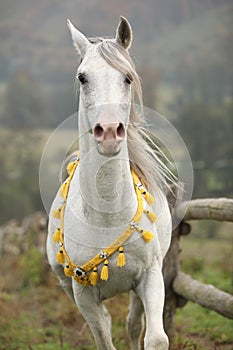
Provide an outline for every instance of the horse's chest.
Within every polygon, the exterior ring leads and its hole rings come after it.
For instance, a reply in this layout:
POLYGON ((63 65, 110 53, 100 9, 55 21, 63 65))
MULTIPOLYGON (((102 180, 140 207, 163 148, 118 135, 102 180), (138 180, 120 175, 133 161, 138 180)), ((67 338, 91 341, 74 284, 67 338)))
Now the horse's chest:
MULTIPOLYGON (((99 253, 99 254, 108 247, 121 236, 122 232, 126 229, 127 225, 116 227, 98 227, 94 225, 91 225, 82 219, 81 209, 76 208, 75 213, 72 206, 68 206, 64 223, 65 241, 65 245, 67 252, 72 260, 78 265, 82 265, 99 253)), ((139 264, 141 261, 147 268, 151 260, 158 252, 158 248, 159 244, 155 225, 151 226, 150 228, 153 229, 154 237, 151 242, 147 243, 142 239, 141 233, 136 230, 133 232, 132 236, 123 243, 125 257, 126 261, 139 264)), ((111 262, 117 260, 118 252, 117 251, 109 257, 109 263, 114 266, 111 262)))
MULTIPOLYGON (((146 271, 151 265, 158 252, 157 247, 156 238, 149 243, 145 243, 139 235, 135 232, 134 240, 131 242, 124 245, 125 266, 121 267, 118 266, 118 257, 120 253, 117 249, 115 253, 108 257, 108 281, 102 281, 100 277, 104 263, 99 264, 97 267, 99 278, 98 286, 99 290, 99 296, 100 300, 104 299, 135 288, 141 281, 146 271)), ((94 234, 93 231, 85 232, 84 236, 81 234, 77 234, 77 240, 81 240, 80 237, 86 237, 86 243, 76 243, 74 238, 73 240, 66 237, 65 242, 67 252, 72 260, 80 267, 85 264, 107 247, 105 244, 100 245, 100 241, 96 240, 96 247, 92 240, 94 234)), ((82 231, 85 231, 84 226, 82 231)), ((69 236, 68 231, 67 234, 69 236)))
MULTIPOLYGON (((104 244, 106 240, 105 237, 101 237, 97 235, 94 241, 91 233, 83 230, 83 234, 81 234, 72 238, 68 232, 65 238, 65 244, 66 250, 71 259, 78 265, 82 265, 95 256, 99 254, 107 248, 109 244, 104 244)), ((124 253, 126 262, 130 262, 133 264, 143 263, 146 267, 150 263, 151 259, 156 255, 157 251, 155 242, 145 243, 137 233, 135 235, 135 241, 127 243, 123 245, 124 249, 124 253)), ((109 262, 109 266, 114 267, 115 261, 117 262, 119 252, 117 249, 112 255, 108 257, 109 262)), ((110 237, 107 241, 111 241, 110 237)))
MULTIPOLYGON (((108 263, 108 279, 105 281, 101 280, 101 272, 104 265, 104 260, 97 264, 99 279, 98 285, 102 295, 101 299, 134 288, 141 280, 145 272, 151 265, 156 256, 159 256, 159 244, 155 225, 152 224, 144 214, 141 223, 142 227, 153 231, 154 236, 153 240, 148 243, 145 242, 140 232, 135 230, 129 238, 121 244, 124 250, 125 264, 122 268, 118 265, 118 259, 120 252, 118 248, 107 257, 108 263)), ((122 224, 120 220, 114 227, 101 227, 87 222, 82 205, 81 198, 78 198, 80 191, 71 191, 68 197, 64 220, 64 228, 65 238, 64 240, 66 251, 70 259, 79 267, 85 266, 103 251, 107 250, 111 244, 123 234, 129 224, 122 224)))

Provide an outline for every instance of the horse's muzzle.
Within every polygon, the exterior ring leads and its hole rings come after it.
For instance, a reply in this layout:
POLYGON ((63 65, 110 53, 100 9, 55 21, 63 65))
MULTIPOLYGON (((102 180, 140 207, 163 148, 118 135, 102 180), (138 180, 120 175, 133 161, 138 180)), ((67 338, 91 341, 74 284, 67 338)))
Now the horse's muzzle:
POLYGON ((93 129, 93 133, 94 139, 97 145, 98 152, 102 155, 110 157, 115 156, 120 152, 121 148, 121 144, 122 142, 125 138, 125 127, 123 123, 119 123, 103 124, 97 123, 93 129))

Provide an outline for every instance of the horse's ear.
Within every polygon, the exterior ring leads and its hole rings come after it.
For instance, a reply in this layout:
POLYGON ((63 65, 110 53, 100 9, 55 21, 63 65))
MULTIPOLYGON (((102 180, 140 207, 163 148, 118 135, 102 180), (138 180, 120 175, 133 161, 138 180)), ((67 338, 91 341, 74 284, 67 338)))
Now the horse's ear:
POLYGON ((88 40, 85 36, 85 35, 80 32, 80 31, 76 29, 69 19, 67 19, 67 25, 70 31, 73 42, 74 47, 76 48, 83 58, 84 54, 85 55, 87 48, 90 44, 88 40))
POLYGON ((132 30, 130 25, 126 18, 125 19, 122 15, 120 18, 120 20, 116 33, 116 42, 118 43, 126 49, 130 48, 131 44, 132 44, 133 36, 132 30))

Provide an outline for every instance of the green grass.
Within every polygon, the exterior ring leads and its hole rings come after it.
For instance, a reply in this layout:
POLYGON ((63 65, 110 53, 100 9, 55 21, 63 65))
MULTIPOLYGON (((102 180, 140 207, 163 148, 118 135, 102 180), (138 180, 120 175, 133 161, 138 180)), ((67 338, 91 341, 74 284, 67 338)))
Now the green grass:
MULTIPOLYGON (((182 271, 190 275, 194 278, 204 283, 213 285, 219 289, 229 293, 233 293, 232 276, 232 244, 231 229, 227 233, 225 228, 232 228, 232 226, 224 224, 222 226, 222 230, 220 234, 216 234, 217 238, 213 239, 205 238, 209 233, 201 230, 206 229, 206 223, 199 224, 195 223, 191 235, 182 239, 182 258, 181 267, 182 271)), ((175 342, 177 344, 181 343, 186 344, 192 349, 224 349, 224 345, 228 349, 233 349, 233 321, 227 319, 211 310, 208 310, 192 302, 188 302, 183 309, 177 309, 175 320, 176 327, 175 342)))
POLYGON ((198 336, 204 337, 208 336, 212 340, 217 342, 221 342, 230 343, 232 340, 232 333, 233 321, 227 320, 222 316, 217 314, 213 311, 208 310, 203 308, 196 304, 190 302, 182 309, 177 310, 176 319, 176 325, 177 329, 182 328, 182 331, 190 335, 200 334, 198 336), (184 323, 184 319, 187 321, 184 323))
POLYGON ((182 271, 188 274, 192 275, 192 277, 199 280, 204 283, 212 284, 218 288, 229 293, 233 293, 232 267, 233 269, 232 260, 232 238, 224 239, 193 238, 194 233, 189 236, 182 239, 182 251, 181 258, 182 256, 181 267, 182 271))
MULTIPOLYGON (((6 255, 1 257, 0 272, 1 276, 0 283, 0 350, 7 350, 55 350, 59 349, 64 350, 96 350, 93 338, 88 327, 76 307, 72 304, 59 286, 55 277, 50 270, 42 253, 36 253, 31 232, 27 238, 30 243, 29 248, 21 257, 6 255)), ((175 333, 172 350, 182 349, 187 350, 195 349, 202 350, 233 350, 232 334, 233 322, 211 311, 207 310, 189 301, 183 309, 177 309, 175 320, 175 333)), ((224 239, 205 239, 195 238, 195 232, 182 240, 182 270, 205 283, 211 283, 221 289, 232 293, 231 266, 231 247, 229 237, 224 236, 224 239)), ((127 313, 129 297, 126 293, 107 301, 106 304, 113 317, 113 325, 112 332, 114 344, 118 350, 129 350, 129 345, 125 330, 125 321, 127 313)))

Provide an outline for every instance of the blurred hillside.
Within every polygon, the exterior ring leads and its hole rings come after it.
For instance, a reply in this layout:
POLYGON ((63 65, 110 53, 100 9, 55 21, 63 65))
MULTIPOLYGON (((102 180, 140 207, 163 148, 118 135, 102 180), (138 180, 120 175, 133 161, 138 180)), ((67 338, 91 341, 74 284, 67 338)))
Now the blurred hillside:
POLYGON ((14 217, 20 217, 41 208, 38 180, 38 167, 43 146, 51 130, 76 111, 78 102, 75 95, 74 82, 75 73, 79 60, 73 48, 66 24, 66 19, 70 18, 77 27, 87 35, 114 36, 120 15, 127 17, 132 25, 134 36, 134 41, 131 52, 142 80, 145 106, 156 110, 172 121, 186 143, 193 162, 195 176, 194 197, 219 196, 233 196, 233 119, 232 84, 233 78, 232 53, 232 42, 233 34, 232 21, 233 5, 231 0, 147 0, 143 2, 138 0, 110 0, 106 2, 99 0, 84 2, 80 0, 43 0, 39 1, 25 0, 0 0, 0 123, 2 127, 0 138, 1 183, 0 188, 1 222, 14 217))
POLYGON ((2 82, 13 78, 16 71, 30 72, 39 83, 43 85, 44 95, 49 96, 50 103, 45 112, 50 116, 43 121, 44 124, 55 124, 76 109, 76 105, 72 85, 78 60, 71 46, 71 42, 66 25, 66 18, 70 18, 86 35, 115 35, 115 29, 121 14, 127 17, 131 22, 134 32, 133 56, 135 56, 137 65, 143 80, 145 98, 148 106, 154 108, 159 107, 162 113, 168 111, 171 115, 178 111, 178 107, 188 101, 196 101, 208 103, 218 103, 227 100, 231 96, 232 90, 232 15, 233 6, 230 0, 215 1, 211 0, 193 2, 186 0, 147 0, 142 3, 138 0, 122 1, 109 0, 107 3, 99 0, 84 3, 80 0, 59 1, 51 0, 43 0, 36 2, 25 0, 20 0, 16 2, 12 0, 0 1, 0 39, 1 43, 0 64, 0 78, 2 82), (148 101, 147 94, 147 77, 152 75, 154 83, 154 91, 157 87, 157 101, 155 101, 156 92, 148 101), (198 85, 203 85, 203 78, 205 82, 202 92, 198 87, 197 78, 202 81, 198 85), (61 97, 64 103, 60 106, 59 101, 61 97))

